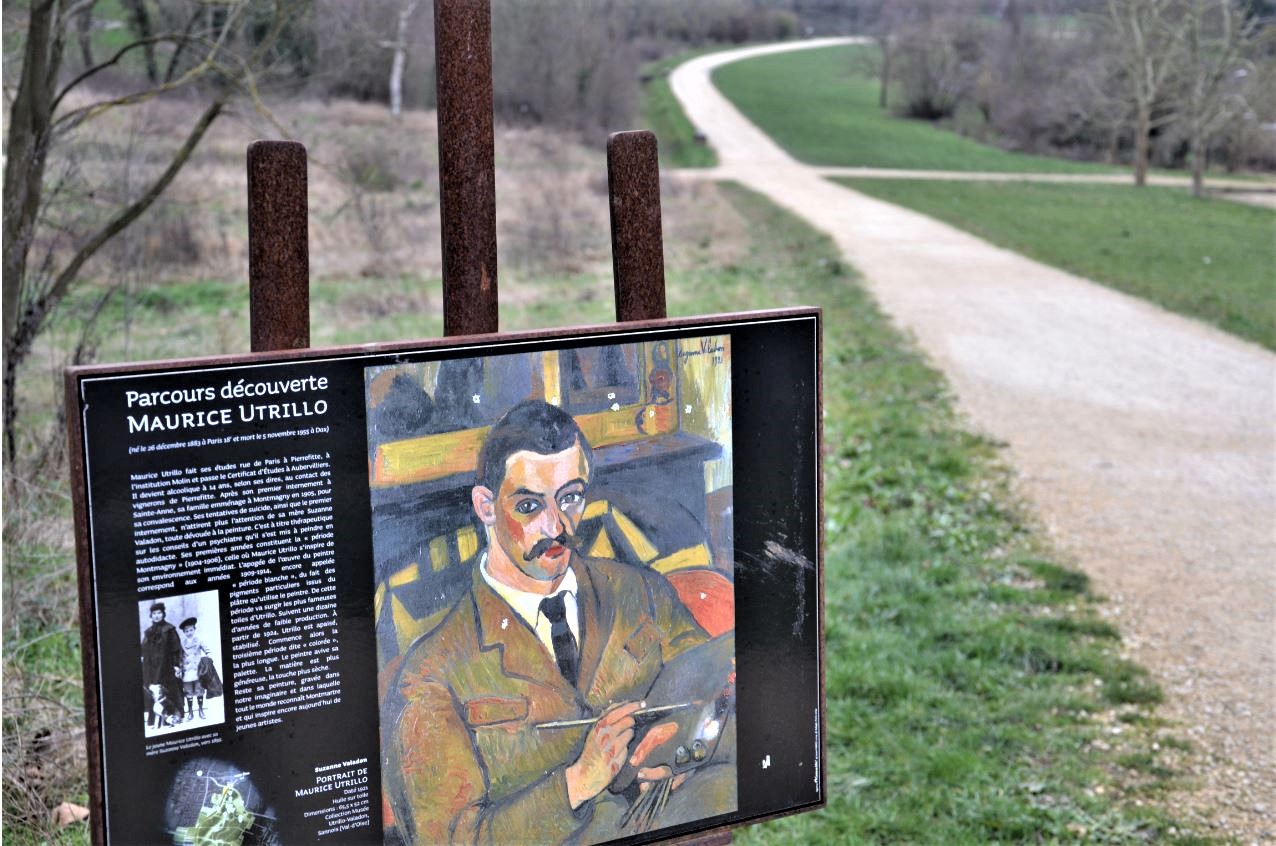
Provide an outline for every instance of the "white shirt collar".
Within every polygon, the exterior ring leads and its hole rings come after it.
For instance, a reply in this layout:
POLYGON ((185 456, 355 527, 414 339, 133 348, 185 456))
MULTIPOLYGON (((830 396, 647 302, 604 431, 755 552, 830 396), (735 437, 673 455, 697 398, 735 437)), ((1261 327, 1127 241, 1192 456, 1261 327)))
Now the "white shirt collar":
MULTIPOLYGON (((516 613, 535 633, 552 655, 551 623, 540 613, 540 603, 546 596, 516 589, 498 581, 489 573, 487 555, 485 551, 479 565, 483 579, 516 613)), ((579 645, 580 634, 577 601, 578 582, 573 568, 569 566, 553 595, 566 592, 565 605, 568 625, 579 645)))

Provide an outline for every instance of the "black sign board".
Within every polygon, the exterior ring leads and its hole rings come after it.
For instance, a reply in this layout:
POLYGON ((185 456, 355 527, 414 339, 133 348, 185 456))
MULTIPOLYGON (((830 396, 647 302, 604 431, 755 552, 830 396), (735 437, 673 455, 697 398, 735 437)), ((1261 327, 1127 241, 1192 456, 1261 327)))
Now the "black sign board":
POLYGON ((109 843, 643 842, 823 805, 819 312, 795 309, 591 329, 70 370, 68 378, 95 826, 109 843))

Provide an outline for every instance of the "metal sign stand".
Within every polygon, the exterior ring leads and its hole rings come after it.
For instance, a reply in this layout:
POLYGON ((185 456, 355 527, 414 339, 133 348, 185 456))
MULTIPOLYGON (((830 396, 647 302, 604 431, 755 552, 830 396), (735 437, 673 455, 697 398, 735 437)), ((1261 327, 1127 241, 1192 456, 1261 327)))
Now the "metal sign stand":
MULTIPOLYGON (((435 1, 436 49, 445 336, 497 333, 498 313, 490 6, 489 0, 435 1)), ((261 140, 247 149, 251 350, 256 353, 309 347, 309 281, 306 150, 302 143, 261 140)), ((607 150, 616 313, 618 323, 665 318, 666 314, 657 140, 649 130, 611 134, 607 150)), ((666 842, 692 846, 723 846, 732 842, 732 832, 726 828, 666 842)))

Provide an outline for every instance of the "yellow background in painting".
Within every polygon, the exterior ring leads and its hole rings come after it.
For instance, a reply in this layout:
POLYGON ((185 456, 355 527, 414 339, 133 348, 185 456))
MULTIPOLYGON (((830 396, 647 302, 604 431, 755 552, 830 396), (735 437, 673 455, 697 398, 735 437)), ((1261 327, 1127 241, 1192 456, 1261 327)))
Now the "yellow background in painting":
POLYGON ((704 544, 699 544, 695 546, 683 549, 652 562, 651 567, 661 573, 666 574, 682 569, 710 567, 712 563, 708 550, 704 544))
POLYGON ((722 336, 678 340, 678 376, 680 387, 680 424, 683 431, 714 441, 724 447, 722 456, 706 463, 706 493, 732 485, 731 432, 730 336, 722 336))
POLYGON ((477 534, 473 526, 466 526, 457 531, 457 543, 459 560, 462 562, 466 561, 473 557, 478 551, 478 541, 477 534))
POLYGON ((612 514, 617 527, 628 541, 636 556, 645 563, 650 561, 657 557, 658 551, 651 543, 639 528, 627 517, 619 511, 613 509, 612 514))
POLYGON ((615 559, 616 555, 605 530, 600 530, 597 537, 587 553, 591 558, 608 559, 615 559))
POLYGON ((437 571, 442 570, 451 564, 450 555, 446 535, 436 537, 430 541, 429 548, 429 554, 432 570, 437 571))
POLYGON ((389 587, 400 587, 416 580, 419 576, 419 569, 417 563, 414 562, 390 576, 389 583, 389 587))
POLYGON ((428 617, 416 620, 398 598, 391 594, 391 607, 393 620, 400 653, 404 653, 410 645, 428 629, 432 618, 428 617))
MULTIPOLYGON (((370 484, 376 488, 433 480, 473 471, 480 448, 489 430, 489 426, 384 442, 377 447, 370 469, 370 484)), ((680 411, 675 401, 660 406, 640 403, 577 416, 576 420, 592 446, 597 448, 675 432, 680 428, 680 411), (641 417, 641 431, 636 419, 641 417)), ((534 361, 533 383, 550 404, 562 405, 562 392, 558 353, 551 351, 543 354, 537 367, 534 361)), ((437 372, 436 362, 426 366, 407 365, 401 366, 431 395, 437 372)), ((369 385, 369 395, 374 403, 384 396, 397 370, 391 369, 377 375, 369 385)), ((644 390, 651 366, 651 344, 642 344, 645 364, 638 375, 644 390)), ((703 375, 697 367, 687 367, 676 363, 679 377, 697 379, 703 375)), ((708 389, 710 395, 721 394, 721 386, 708 389)))

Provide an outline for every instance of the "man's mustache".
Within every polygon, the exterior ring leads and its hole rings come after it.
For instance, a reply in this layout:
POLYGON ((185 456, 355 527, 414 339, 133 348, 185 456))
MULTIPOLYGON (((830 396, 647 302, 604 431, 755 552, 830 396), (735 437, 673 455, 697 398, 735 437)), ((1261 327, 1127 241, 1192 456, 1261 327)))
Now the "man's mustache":
POLYGON ((560 545, 574 551, 579 549, 580 543, 575 536, 565 532, 554 538, 544 538, 537 542, 524 556, 525 561, 531 561, 546 553, 552 546, 560 545))

